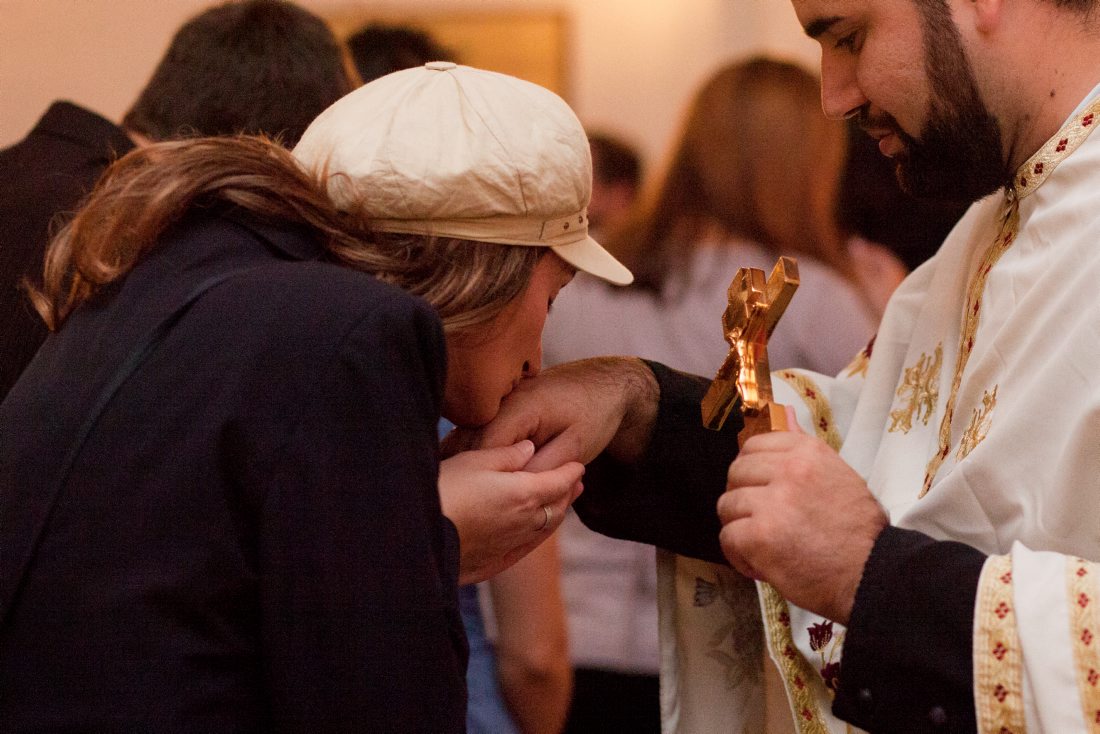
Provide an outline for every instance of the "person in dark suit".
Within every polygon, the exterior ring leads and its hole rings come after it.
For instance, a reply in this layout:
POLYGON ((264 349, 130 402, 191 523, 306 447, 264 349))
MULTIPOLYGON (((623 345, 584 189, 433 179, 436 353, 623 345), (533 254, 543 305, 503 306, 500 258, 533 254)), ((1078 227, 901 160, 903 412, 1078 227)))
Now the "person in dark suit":
POLYGON ((455 585, 484 579, 548 537, 578 492, 583 467, 573 461, 538 473, 519 471, 534 452, 530 441, 494 450, 461 453, 441 462, 436 427, 441 414, 461 427, 485 424, 520 380, 540 372, 541 331, 550 303, 578 268, 623 283, 631 274, 587 235, 585 211, 591 184, 588 144, 579 121, 556 95, 519 79, 450 64, 402 71, 348 94, 316 119, 292 153, 265 138, 209 138, 153 144, 118 160, 52 248, 35 305, 54 331, 0 407, 0 700, 0 731, 282 731, 463 732, 466 650, 455 585))
POLYGON ((42 268, 42 257, 51 233, 74 211, 109 164, 139 143, 201 135, 270 134, 293 146, 313 117, 354 87, 340 44, 320 17, 283 0, 245 0, 222 4, 198 14, 178 30, 153 74, 119 126, 71 102, 54 102, 23 141, 0 151, 0 344, 0 399, 5 395, 46 337, 48 331, 27 300, 23 280, 37 281, 42 268))

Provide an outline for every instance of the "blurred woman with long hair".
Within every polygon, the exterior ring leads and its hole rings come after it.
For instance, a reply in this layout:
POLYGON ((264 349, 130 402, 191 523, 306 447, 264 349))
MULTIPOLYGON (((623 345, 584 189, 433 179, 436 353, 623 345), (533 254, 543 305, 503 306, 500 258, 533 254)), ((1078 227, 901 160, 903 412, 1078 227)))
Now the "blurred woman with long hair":
MULTIPOLYGON (((871 338, 875 322, 869 302, 857 288, 854 269, 833 213, 845 154, 845 128, 822 115, 817 78, 797 65, 755 57, 720 69, 703 85, 688 110, 684 125, 664 170, 620 228, 606 234, 604 241, 637 276, 633 288, 613 288, 582 275, 557 302, 543 339, 548 364, 607 354, 633 354, 696 374, 713 375, 729 351, 720 326, 729 284, 738 267, 752 266, 769 272, 780 254, 798 258, 802 284, 769 342, 771 368, 804 367, 831 374, 843 368, 871 338)), ((659 731, 656 581, 652 548, 605 537, 590 531, 571 512, 558 535, 572 659, 576 668, 574 700, 567 731, 659 731)))

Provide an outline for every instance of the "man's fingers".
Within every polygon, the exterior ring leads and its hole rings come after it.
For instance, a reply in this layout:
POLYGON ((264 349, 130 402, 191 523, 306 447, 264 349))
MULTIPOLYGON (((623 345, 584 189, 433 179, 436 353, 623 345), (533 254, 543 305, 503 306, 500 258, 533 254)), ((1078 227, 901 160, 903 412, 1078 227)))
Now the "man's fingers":
POLYGON ((727 488, 732 489, 740 487, 764 486, 777 476, 782 467, 782 459, 772 452, 745 454, 738 457, 730 466, 727 473, 727 488))
POLYGON ((756 580, 762 580, 762 576, 746 557, 745 550, 741 541, 741 535, 748 521, 744 519, 724 525, 719 536, 719 542, 725 556, 733 568, 746 577, 756 580))
POLYGON ((527 468, 530 471, 540 471, 550 468, 560 466, 568 462, 585 462, 593 457, 582 456, 582 450, 577 438, 573 432, 567 430, 543 444, 538 449, 527 468))

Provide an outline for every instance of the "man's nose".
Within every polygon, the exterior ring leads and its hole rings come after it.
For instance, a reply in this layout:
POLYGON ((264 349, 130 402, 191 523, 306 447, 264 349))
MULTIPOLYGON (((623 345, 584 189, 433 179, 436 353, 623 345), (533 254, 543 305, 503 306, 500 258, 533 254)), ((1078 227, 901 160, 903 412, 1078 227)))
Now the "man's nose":
POLYGON ((846 57, 838 58, 831 54, 823 54, 822 59, 821 97, 823 110, 830 119, 845 119, 856 115, 862 107, 869 102, 864 95, 857 81, 855 59, 846 57))

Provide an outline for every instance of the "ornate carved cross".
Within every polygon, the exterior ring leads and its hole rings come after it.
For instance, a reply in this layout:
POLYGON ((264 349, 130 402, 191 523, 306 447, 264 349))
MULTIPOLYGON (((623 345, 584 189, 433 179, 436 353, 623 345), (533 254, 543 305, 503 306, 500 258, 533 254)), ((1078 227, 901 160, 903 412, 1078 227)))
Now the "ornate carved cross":
POLYGON ((740 445, 754 434, 787 428, 784 406, 774 404, 767 350, 767 341, 799 285, 797 262, 792 258, 780 257, 770 276, 765 280, 763 271, 755 268, 740 268, 734 277, 728 290, 729 304, 722 317, 724 335, 731 348, 702 402, 703 425, 712 430, 720 430, 739 397, 745 421, 738 437, 740 445))

